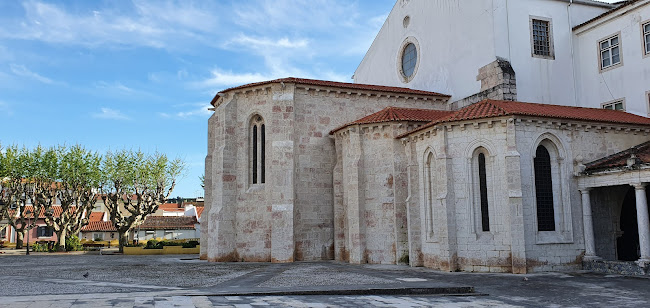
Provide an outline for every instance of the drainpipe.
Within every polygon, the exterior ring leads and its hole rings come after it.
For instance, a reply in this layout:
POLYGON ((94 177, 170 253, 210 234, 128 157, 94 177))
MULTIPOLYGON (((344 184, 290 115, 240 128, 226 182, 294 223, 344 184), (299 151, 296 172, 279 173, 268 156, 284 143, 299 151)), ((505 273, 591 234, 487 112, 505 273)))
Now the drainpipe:
POLYGON ((571 59, 572 67, 571 65, 573 81, 574 89, 574 105, 579 107, 578 96, 578 92, 576 74, 576 65, 574 51, 574 35, 572 29, 571 7, 574 1, 575 0, 569 0, 569 3, 567 7, 567 14, 568 24, 570 31, 570 45, 571 59))

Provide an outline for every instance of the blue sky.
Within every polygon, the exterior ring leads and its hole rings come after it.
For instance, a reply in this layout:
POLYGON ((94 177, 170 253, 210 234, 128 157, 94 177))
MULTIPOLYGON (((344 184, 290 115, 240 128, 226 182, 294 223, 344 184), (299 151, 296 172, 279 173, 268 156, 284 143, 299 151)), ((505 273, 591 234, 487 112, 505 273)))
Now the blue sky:
POLYGON ((203 172, 207 143, 208 103, 218 91, 228 87, 263 80, 289 76, 344 81, 349 80, 392 7, 395 0, 290 0, 209 1, 101 1, 72 0, 68 1, 0 1, 0 144, 36 145, 79 144, 101 152, 111 149, 132 148, 150 152, 158 151, 186 160, 188 167, 187 173, 179 182, 173 196, 195 197, 202 194, 198 178, 203 172))

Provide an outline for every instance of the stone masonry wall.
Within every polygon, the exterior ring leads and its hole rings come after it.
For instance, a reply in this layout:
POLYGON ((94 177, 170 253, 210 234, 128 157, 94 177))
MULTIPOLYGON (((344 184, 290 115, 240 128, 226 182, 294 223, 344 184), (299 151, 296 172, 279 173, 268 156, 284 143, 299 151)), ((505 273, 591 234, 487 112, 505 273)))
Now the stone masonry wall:
POLYGON ((327 134, 334 128, 390 106, 438 109, 444 109, 447 97, 420 97, 370 91, 353 91, 328 87, 309 88, 293 84, 269 84, 226 94, 221 100, 210 123, 209 130, 210 137, 206 168, 206 204, 209 212, 204 230, 208 245, 201 255, 211 261, 241 261, 288 262, 296 260, 334 260, 334 191, 333 174, 336 163, 334 140, 327 134), (250 184, 249 169, 250 118, 255 114, 262 116, 266 127, 266 184, 250 184))
MULTIPOLYGON (((505 117, 453 123, 411 135, 406 140, 407 149, 415 142, 415 153, 409 157, 417 157, 421 238, 424 266, 445 270, 479 271, 524 273, 528 272, 573 269, 580 268, 584 247, 582 229, 582 208, 580 195, 574 175, 574 161, 592 161, 646 141, 648 137, 642 132, 636 133, 628 127, 575 122, 569 123, 537 118, 517 119, 505 117), (560 158, 552 160, 560 180, 554 184, 554 194, 562 208, 556 212, 556 232, 537 232, 534 194, 533 155, 538 143, 551 141, 559 146, 560 158), (480 224, 480 203, 476 197, 474 151, 481 146, 489 153, 486 161, 490 228, 489 232, 482 231, 480 224), (427 187, 426 155, 430 152, 434 153, 433 175, 431 197, 427 187)), ((594 205, 595 214, 602 210, 602 205, 594 205)), ((610 219, 612 217, 602 217, 595 220, 610 219)), ((606 223, 596 222, 596 228, 601 225, 606 223)))
MULTIPOLYGON (((390 106, 444 110, 446 103, 446 97, 438 100, 400 97, 378 93, 354 93, 347 90, 336 90, 316 87, 308 88, 299 86, 295 94, 296 106, 295 117, 296 145, 294 154, 297 158, 295 187, 296 197, 294 222, 295 226, 294 232, 296 245, 296 260, 320 260, 334 259, 334 207, 335 191, 333 177, 337 156, 333 138, 328 133, 335 128, 390 106)), ((336 239, 342 235, 337 232, 336 239)))
MULTIPOLYGON (((629 126, 601 125, 594 123, 587 123, 531 119, 523 119, 516 122, 517 130, 517 150, 521 158, 521 171, 523 210, 526 240, 526 264, 530 271, 551 271, 581 268, 584 245, 581 197, 574 174, 577 161, 592 161, 615 153, 646 141, 648 138, 644 133, 626 132, 626 128, 634 128, 629 126), (538 143, 544 139, 548 139, 560 145, 560 156, 563 158, 558 161, 562 175, 561 191, 554 190, 554 197, 561 198, 562 204, 566 209, 564 213, 566 218, 559 217, 557 232, 537 232, 534 190, 534 179, 533 156, 538 143)), ((601 207, 592 203, 592 211, 601 207)), ((593 215, 599 215, 597 210, 593 215)), ((594 216, 597 221, 601 219, 594 216)))
POLYGON ((406 172, 407 162, 405 158, 404 148, 395 137, 413 126, 405 122, 401 123, 392 122, 363 125, 355 125, 336 133, 336 146, 341 150, 340 157, 343 168, 342 172, 335 173, 334 181, 340 185, 341 189, 340 197, 341 205, 335 207, 335 222, 342 226, 336 238, 348 239, 335 247, 337 260, 347 260, 353 263, 397 264, 409 259, 408 241, 407 212, 406 208, 407 184, 406 172))
POLYGON ((515 71, 507 60, 498 57, 494 62, 480 68, 476 80, 481 82, 481 90, 476 94, 451 103, 450 110, 457 110, 486 99, 505 100, 517 101, 517 92, 515 71))

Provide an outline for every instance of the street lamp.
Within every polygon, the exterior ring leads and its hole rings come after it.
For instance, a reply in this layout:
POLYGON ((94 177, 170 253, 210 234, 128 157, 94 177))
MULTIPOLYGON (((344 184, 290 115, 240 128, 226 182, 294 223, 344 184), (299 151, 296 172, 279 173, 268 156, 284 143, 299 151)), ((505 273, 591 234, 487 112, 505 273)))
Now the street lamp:
POLYGON ((29 252, 30 246, 29 247, 30 234, 30 230, 29 225, 31 225, 31 217, 28 216, 34 213, 30 210, 26 210, 25 213, 28 217, 27 235, 27 242, 26 255, 30 255, 30 250, 29 252))

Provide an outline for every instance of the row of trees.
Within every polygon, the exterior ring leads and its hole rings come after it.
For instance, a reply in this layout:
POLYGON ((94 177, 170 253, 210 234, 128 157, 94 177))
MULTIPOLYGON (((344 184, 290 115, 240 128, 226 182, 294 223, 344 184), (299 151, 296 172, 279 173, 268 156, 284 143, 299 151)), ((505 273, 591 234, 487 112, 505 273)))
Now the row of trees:
POLYGON ((69 147, 61 146, 46 148, 40 146, 33 149, 10 146, 0 150, 0 217, 17 231, 17 248, 21 248, 25 232, 34 228, 40 213, 44 215, 46 224, 53 229, 57 236, 56 250, 65 250, 65 237, 78 234, 83 227, 88 224, 88 219, 98 200, 102 200, 119 235, 120 252, 127 243, 129 232, 142 223, 147 215, 154 213, 158 208, 171 194, 184 168, 184 164, 180 159, 170 160, 162 153, 148 154, 132 150, 110 151, 103 155, 90 151, 79 145, 69 147), (60 213, 54 211, 54 205, 60 206, 60 213), (34 213, 27 211, 30 204, 34 213))

